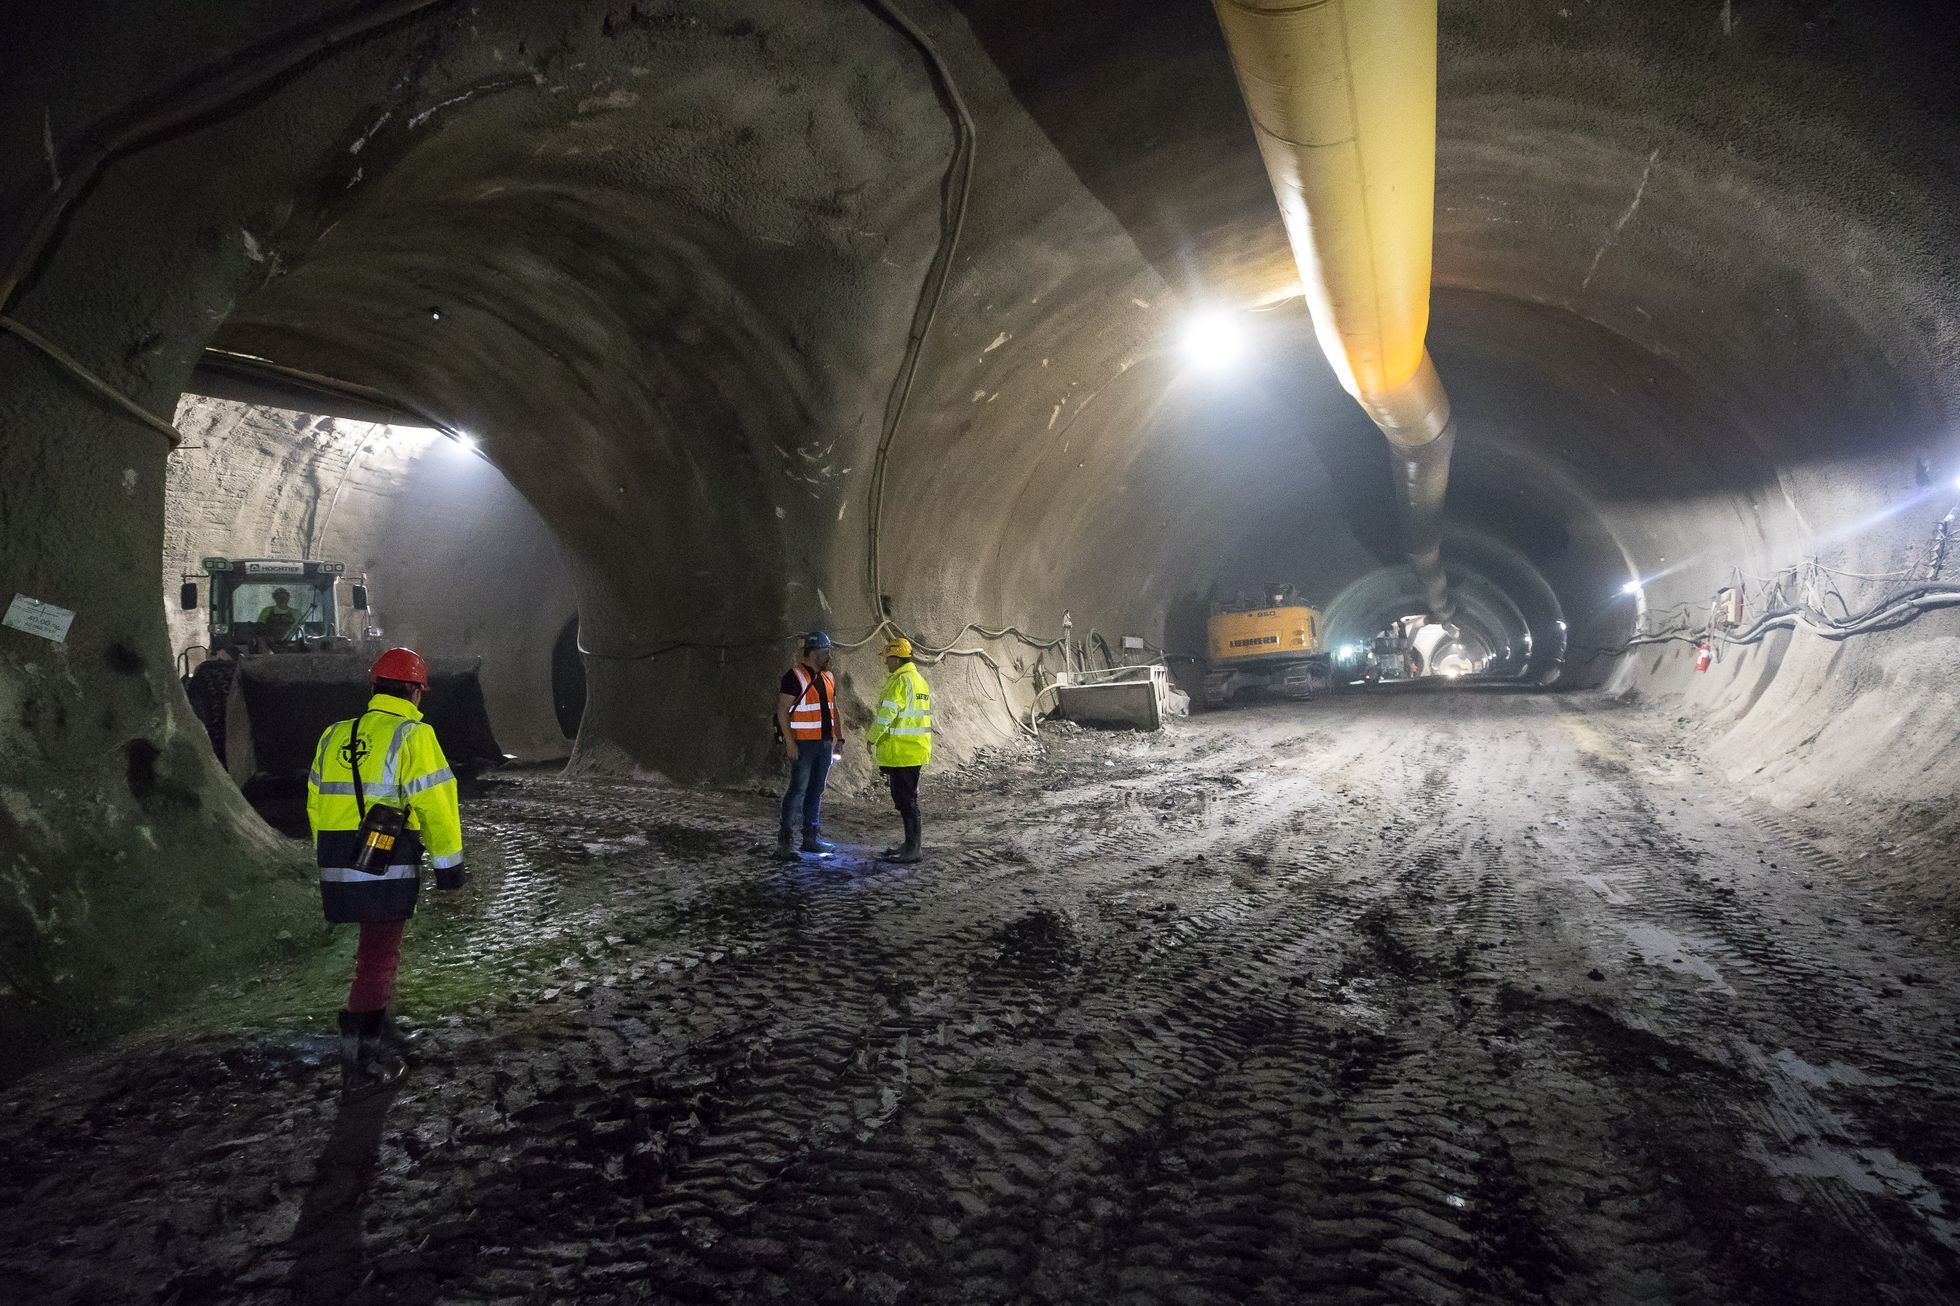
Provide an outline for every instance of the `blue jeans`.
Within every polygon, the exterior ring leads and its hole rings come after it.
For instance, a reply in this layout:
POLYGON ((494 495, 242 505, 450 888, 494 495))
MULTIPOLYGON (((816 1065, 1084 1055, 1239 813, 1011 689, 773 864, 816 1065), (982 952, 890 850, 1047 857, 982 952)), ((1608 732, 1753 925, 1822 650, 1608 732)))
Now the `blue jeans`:
POLYGON ((788 763, 788 784, 780 804, 780 829, 787 834, 798 829, 797 816, 800 808, 802 832, 814 836, 819 830, 823 795, 832 761, 834 742, 827 740, 798 740, 798 757, 788 763))

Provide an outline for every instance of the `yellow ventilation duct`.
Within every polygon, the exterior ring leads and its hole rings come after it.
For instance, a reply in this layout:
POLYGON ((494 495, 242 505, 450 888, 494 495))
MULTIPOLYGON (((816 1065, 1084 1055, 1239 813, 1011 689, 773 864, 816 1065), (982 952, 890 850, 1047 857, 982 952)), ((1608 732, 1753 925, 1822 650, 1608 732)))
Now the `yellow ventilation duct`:
POLYGON ((1342 382, 1388 439, 1395 471, 1405 553, 1421 579, 1433 617, 1446 620, 1451 611, 1440 558, 1441 517, 1453 437, 1449 403, 1424 345, 1429 308, 1434 201, 1437 17, 1436 0, 1213 0, 1286 226, 1322 349, 1342 382))

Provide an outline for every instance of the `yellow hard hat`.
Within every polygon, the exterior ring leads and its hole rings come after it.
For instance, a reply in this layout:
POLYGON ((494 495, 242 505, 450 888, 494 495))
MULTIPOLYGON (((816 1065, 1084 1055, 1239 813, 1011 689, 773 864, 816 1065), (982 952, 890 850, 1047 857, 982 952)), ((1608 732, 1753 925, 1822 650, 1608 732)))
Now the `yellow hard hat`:
POLYGON ((892 640, 885 648, 884 657, 912 658, 914 654, 913 647, 909 639, 901 636, 892 640))

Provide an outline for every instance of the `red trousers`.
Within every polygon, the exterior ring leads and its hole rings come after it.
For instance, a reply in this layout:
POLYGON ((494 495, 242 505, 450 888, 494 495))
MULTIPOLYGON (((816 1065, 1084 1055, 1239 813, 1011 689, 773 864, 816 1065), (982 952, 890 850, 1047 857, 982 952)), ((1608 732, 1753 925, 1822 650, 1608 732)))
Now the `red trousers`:
POLYGON ((347 1006, 352 1013, 385 1009, 393 998, 405 921, 369 921, 361 924, 353 978, 347 1006))

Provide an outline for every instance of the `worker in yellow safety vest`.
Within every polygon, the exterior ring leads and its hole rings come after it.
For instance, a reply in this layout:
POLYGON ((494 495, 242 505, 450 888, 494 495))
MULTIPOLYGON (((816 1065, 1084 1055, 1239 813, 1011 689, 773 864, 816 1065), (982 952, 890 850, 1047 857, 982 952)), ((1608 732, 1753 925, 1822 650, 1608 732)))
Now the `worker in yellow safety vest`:
POLYGON ((405 923, 414 911, 419 892, 421 855, 430 854, 438 890, 461 889, 466 883, 457 784, 432 727, 423 721, 419 705, 429 681, 426 661, 412 649, 396 648, 383 653, 370 670, 374 693, 361 717, 330 725, 317 744, 308 780, 308 814, 315 844, 324 912, 329 923, 359 923, 360 934, 348 1004, 338 1015, 344 1092, 350 1095, 398 1079, 405 1070, 407 1039, 390 1015, 405 923))
POLYGON ((300 623, 301 615, 290 608, 290 592, 284 588, 274 589, 272 596, 273 603, 262 608, 257 619, 268 639, 282 641, 292 636, 300 623))
POLYGON ((931 755, 932 716, 929 686, 914 662, 914 650, 908 638, 893 639, 884 650, 889 674, 880 696, 881 701, 867 735, 875 761, 888 780, 893 800, 903 825, 904 843, 882 853, 880 859, 905 865, 921 861, 921 818, 918 803, 920 776, 931 755))

